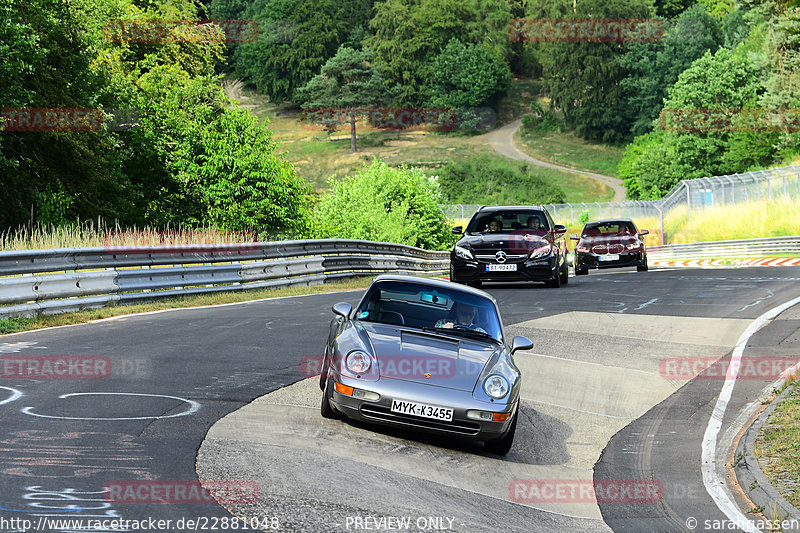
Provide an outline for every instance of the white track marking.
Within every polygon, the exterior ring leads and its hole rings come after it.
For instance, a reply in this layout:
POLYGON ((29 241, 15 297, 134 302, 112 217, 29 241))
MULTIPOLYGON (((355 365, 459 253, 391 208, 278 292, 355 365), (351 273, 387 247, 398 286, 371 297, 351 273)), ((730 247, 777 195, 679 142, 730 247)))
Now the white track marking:
POLYGON ((74 396, 95 395, 143 396, 144 397, 165 398, 174 399, 189 404, 190 408, 183 412, 171 415, 132 417, 74 417, 58 416, 38 414, 32 411, 33 407, 25 407, 21 411, 26 414, 37 417, 68 420, 142 420, 163 419, 187 416, 196 412, 200 408, 200 404, 194 401, 175 396, 155 394, 137 393, 96 392, 89 392, 87 393, 71 393, 62 395, 58 397, 62 399, 74 396))
POLYGON ((720 476, 717 470, 715 461, 718 436, 726 410, 732 394, 745 348, 751 336, 770 320, 792 306, 800 303, 799 297, 769 310, 754 320, 741 335, 733 351, 723 387, 713 411, 704 435, 702 446, 701 468, 704 484, 707 491, 721 511, 739 527, 750 533, 760 532, 738 507, 734 502, 726 487, 724 477, 720 476))
POLYGON ((16 389, 9 387, 4 386, 0 386, 0 389, 5 389, 11 391, 11 395, 7 398, 1 401, 0 400, 0 405, 2 405, 13 402, 23 396, 22 392, 16 389))

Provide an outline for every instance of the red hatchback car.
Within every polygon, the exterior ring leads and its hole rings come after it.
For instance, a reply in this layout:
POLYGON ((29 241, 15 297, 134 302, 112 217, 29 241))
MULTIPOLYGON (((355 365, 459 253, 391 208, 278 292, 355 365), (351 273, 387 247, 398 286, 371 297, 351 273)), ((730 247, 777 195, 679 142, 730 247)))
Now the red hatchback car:
POLYGON ((584 227, 580 237, 574 233, 570 238, 577 241, 574 257, 574 269, 575 275, 587 275, 589 268, 610 268, 636 266, 638 271, 648 271, 647 254, 644 236, 648 234, 648 230, 638 230, 631 219, 609 219, 588 222, 584 227))

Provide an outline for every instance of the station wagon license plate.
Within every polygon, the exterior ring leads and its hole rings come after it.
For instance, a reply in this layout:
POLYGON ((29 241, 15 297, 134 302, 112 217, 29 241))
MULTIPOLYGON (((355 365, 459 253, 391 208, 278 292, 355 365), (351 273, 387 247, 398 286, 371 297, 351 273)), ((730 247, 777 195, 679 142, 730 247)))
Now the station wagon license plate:
POLYGON ((597 258, 601 261, 615 261, 619 260, 620 256, 617 254, 608 254, 604 255, 601 255, 597 258))
POLYGON ((394 400, 392 402, 391 411, 399 413, 446 421, 452 421, 453 415, 453 409, 433 406, 419 403, 394 400))
POLYGON ((515 264, 486 264, 486 271, 517 271, 517 265, 515 264))

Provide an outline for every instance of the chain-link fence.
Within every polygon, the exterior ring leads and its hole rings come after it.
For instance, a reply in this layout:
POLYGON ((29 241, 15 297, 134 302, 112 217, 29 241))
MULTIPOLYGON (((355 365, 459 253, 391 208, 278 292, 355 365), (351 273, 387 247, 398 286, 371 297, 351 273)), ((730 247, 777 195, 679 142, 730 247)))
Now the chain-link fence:
MULTIPOLYGON (((619 217, 637 219, 652 217, 660 219, 662 240, 664 233, 664 216, 678 209, 691 221, 692 213, 711 207, 752 201, 771 200, 781 198, 796 198, 800 203, 800 166, 790 166, 723 176, 707 177, 681 181, 662 199, 654 201, 597 202, 587 203, 545 204, 545 206, 557 222, 563 224, 579 224, 582 214, 586 213, 589 220, 619 217)), ((460 220, 471 218, 480 205, 442 205, 445 214, 451 219, 460 220)))

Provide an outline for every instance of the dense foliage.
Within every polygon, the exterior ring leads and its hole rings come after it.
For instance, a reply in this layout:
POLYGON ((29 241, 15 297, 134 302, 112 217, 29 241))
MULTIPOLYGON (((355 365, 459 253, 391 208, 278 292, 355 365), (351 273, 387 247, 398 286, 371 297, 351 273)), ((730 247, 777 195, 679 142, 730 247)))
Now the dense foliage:
POLYGON ((197 18, 194 5, 187 1, 141 8, 132 0, 78 0, 68 3, 57 0, 14 1, 5 7, 0 31, 11 43, 13 61, 3 65, 11 85, 0 85, 2 101, 19 107, 88 108, 98 107, 135 111, 131 130, 0 132, 0 190, 5 208, 0 216, 0 228, 35 222, 62 224, 74 220, 100 217, 123 224, 178 225, 214 224, 222 229, 255 229, 259 231, 301 233, 307 231, 306 188, 284 157, 274 154, 277 146, 268 130, 243 110, 232 108, 213 71, 224 49, 221 28, 204 40, 181 35, 181 27, 171 27, 169 37, 141 43, 107 38, 107 26, 111 20, 145 21, 153 19, 184 20, 197 18))
MULTIPOLYGON (((800 134, 796 125, 768 128, 675 128, 668 118, 692 109, 736 114, 742 110, 768 110, 779 113, 800 108, 800 21, 796 0, 230 0, 3 0, 0 4, 0 98, 1 108, 99 108, 131 112, 125 128, 108 127, 87 131, 0 131, 0 229, 39 222, 58 225, 96 217, 126 225, 213 225, 222 229, 255 230, 272 235, 312 235, 315 228, 327 235, 341 227, 327 223, 336 194, 321 197, 311 217, 312 194, 283 155, 268 126, 237 107, 220 87, 220 73, 231 73, 277 102, 284 100, 310 107, 428 106, 454 108, 464 129, 477 128, 483 108, 496 108, 513 77, 539 77, 546 94, 531 95, 531 115, 523 122, 532 135, 545 135, 554 129, 569 130, 586 139, 628 144, 619 170, 630 198, 659 199, 681 179, 746 171, 794 161, 800 153, 800 134), (509 23, 516 17, 642 19, 658 17, 665 31, 663 38, 649 42, 523 42, 510 38, 509 23), (170 27, 165 38, 142 42, 110 38, 109 25, 114 21, 195 21, 201 18, 256 21, 258 37, 229 43, 221 26, 204 25, 204 39, 191 39, 194 25, 170 27)), ((442 166, 438 186, 411 169, 394 170, 378 163, 334 185, 338 198, 347 197, 346 187, 363 187, 364 217, 361 233, 440 247, 448 240, 427 210, 432 198, 461 203, 562 202, 563 192, 525 165, 478 157, 442 166)))
POLYGON ((332 178, 330 182, 331 191, 323 194, 314 211, 315 232, 319 237, 364 239, 368 240, 399 243, 431 249, 443 249, 452 244, 453 238, 447 220, 439 206, 443 199, 436 179, 413 167, 392 168, 380 161, 374 161, 371 165, 363 167, 359 172, 341 179, 332 178))
POLYGON ((472 204, 528 204, 561 203, 565 201, 564 192, 556 185, 548 182, 539 175, 536 168, 525 163, 481 155, 472 157, 464 161, 452 162, 437 170, 440 186, 449 203, 472 204))

